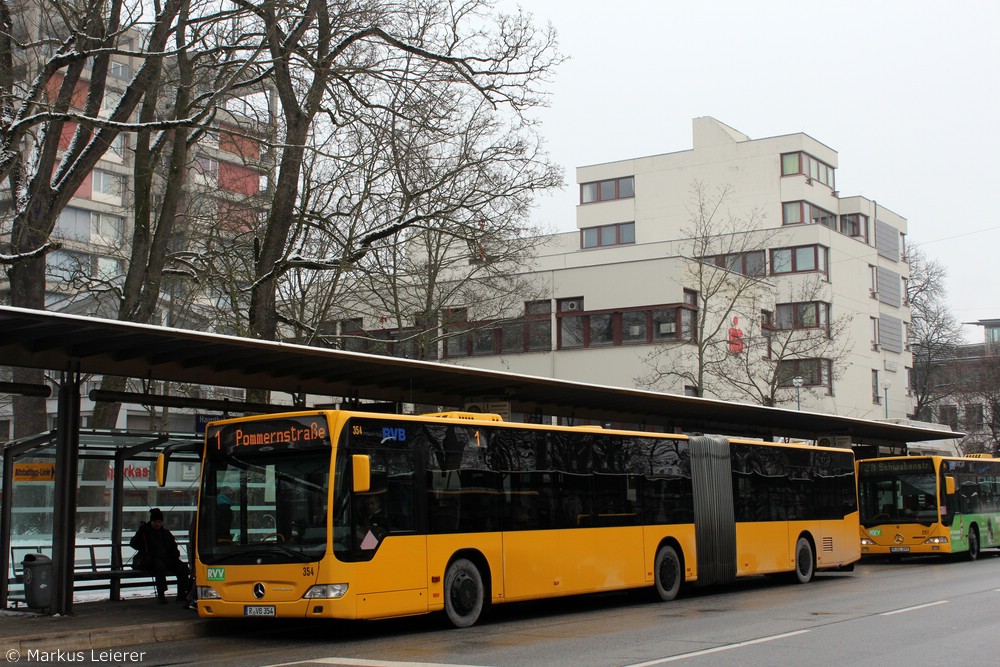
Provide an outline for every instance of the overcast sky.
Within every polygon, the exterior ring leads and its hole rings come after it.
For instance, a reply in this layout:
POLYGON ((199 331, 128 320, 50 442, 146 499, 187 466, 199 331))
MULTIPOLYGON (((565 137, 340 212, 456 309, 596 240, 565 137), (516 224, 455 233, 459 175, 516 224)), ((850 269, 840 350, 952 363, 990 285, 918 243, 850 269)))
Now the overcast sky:
MULTIPOLYGON (((843 196, 862 195, 907 218, 909 239, 947 267, 947 290, 957 319, 965 321, 1000 317, 1000 218, 993 207, 1000 184, 1000 3, 995 0, 837 0, 830 2, 703 0, 694 3, 675 0, 534 0, 519 3, 542 25, 550 21, 558 32, 561 51, 571 58, 556 71, 550 108, 541 113, 549 153, 566 171, 567 190, 542 200, 536 211, 538 221, 556 231, 575 229, 576 166, 691 149, 692 118, 709 115, 755 139, 802 131, 839 152, 837 187, 843 196)), ((983 340, 980 327, 966 327, 970 341, 983 340)), ((498 0, 503 8, 516 7, 516 0, 498 0)))

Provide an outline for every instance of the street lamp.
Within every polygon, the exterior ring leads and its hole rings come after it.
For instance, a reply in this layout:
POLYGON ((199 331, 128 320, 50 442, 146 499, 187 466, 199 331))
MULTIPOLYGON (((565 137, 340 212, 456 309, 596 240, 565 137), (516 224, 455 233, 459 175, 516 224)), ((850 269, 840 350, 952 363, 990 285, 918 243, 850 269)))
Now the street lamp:
POLYGON ((792 384, 796 387, 797 401, 797 410, 801 410, 801 388, 804 383, 804 379, 800 376, 796 376, 792 378, 792 384))
POLYGON ((887 420, 889 416, 888 405, 888 391, 891 385, 888 380, 883 380, 881 383, 881 387, 883 390, 885 409, 885 417, 887 420))

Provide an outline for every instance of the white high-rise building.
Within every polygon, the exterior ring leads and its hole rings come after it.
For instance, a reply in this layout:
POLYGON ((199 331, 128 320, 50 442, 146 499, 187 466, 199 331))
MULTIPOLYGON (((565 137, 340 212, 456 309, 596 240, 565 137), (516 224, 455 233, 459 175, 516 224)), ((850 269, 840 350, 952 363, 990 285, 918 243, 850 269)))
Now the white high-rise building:
POLYGON ((692 149, 577 168, 580 201, 576 211, 577 231, 539 240, 533 266, 525 271, 542 294, 506 321, 484 322, 473 304, 454 304, 447 317, 477 324, 470 333, 447 339, 440 354, 452 363, 615 386, 652 386, 671 393, 697 393, 699 346, 707 363, 701 384, 705 396, 873 419, 906 417, 912 409, 909 375, 913 360, 906 341, 910 313, 907 301, 906 220, 869 197, 840 194, 836 186, 837 152, 806 134, 799 133, 754 140, 711 117, 694 119, 692 149))

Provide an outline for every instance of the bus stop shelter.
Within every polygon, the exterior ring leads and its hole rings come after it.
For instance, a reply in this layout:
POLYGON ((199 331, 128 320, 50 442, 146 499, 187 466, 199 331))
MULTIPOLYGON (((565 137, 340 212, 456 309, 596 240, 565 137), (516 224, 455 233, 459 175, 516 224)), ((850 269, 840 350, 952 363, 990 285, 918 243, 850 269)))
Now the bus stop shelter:
POLYGON ((77 466, 81 450, 80 427, 80 379, 83 374, 107 375, 335 397, 349 404, 362 400, 461 407, 474 398, 488 396, 508 403, 513 412, 607 422, 628 422, 669 431, 728 434, 772 440, 783 437, 814 440, 841 436, 849 439, 853 446, 886 447, 902 452, 907 442, 949 439, 961 436, 951 431, 746 404, 484 370, 449 364, 388 357, 0 306, 0 365, 45 369, 60 374, 56 429, 54 526, 65 533, 53 550, 53 613, 71 613, 77 466))
MULTIPOLYGON (((129 573, 127 560, 123 556, 122 536, 125 528, 126 465, 130 462, 145 462, 150 470, 154 470, 156 455, 163 450, 183 451, 180 455, 196 462, 201 442, 194 434, 128 432, 108 430, 79 430, 77 462, 96 462, 98 470, 105 468, 111 481, 110 504, 105 510, 110 516, 110 543, 97 554, 91 544, 88 557, 80 559, 74 544, 63 542, 77 531, 53 524, 51 551, 56 570, 63 560, 73 567, 73 580, 107 580, 111 600, 119 600, 122 580, 129 573)), ((10 581, 7 574, 16 569, 18 556, 41 550, 38 545, 20 548, 12 545, 12 529, 16 509, 28 512, 40 508, 20 506, 16 508, 15 485, 19 482, 36 484, 55 480, 60 433, 55 429, 48 432, 10 442, 3 449, 3 468, 2 487, 5 493, 0 518, 0 570, 6 574, 0 580, 0 608, 7 608, 10 598, 10 581)), ((55 591, 54 604, 61 593, 55 591)), ((45 512, 33 512, 37 517, 45 512)), ((53 520, 59 515, 53 512, 53 520)), ((58 496, 59 485, 55 487, 58 496)))

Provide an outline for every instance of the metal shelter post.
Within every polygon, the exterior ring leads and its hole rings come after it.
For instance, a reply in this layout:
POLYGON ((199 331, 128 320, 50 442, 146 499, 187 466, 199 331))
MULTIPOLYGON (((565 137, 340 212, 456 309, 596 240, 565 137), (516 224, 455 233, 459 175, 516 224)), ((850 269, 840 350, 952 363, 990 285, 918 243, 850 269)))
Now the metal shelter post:
POLYGON ((11 527, 13 496, 13 463, 14 455, 11 447, 5 447, 3 453, 3 468, 2 491, 6 498, 0 507, 0 570, 3 574, 0 578, 0 608, 6 609, 8 603, 9 585, 8 574, 11 570, 10 557, 11 527))
MULTIPOLYGON (((111 556, 111 570, 116 571, 123 569, 121 553, 121 537, 123 525, 122 515, 124 503, 123 498, 124 484, 123 480, 125 455, 121 449, 115 450, 112 502, 113 506, 111 534, 112 543, 111 556)), ((110 599, 116 601, 120 599, 121 580, 114 576, 110 582, 110 599)))
POLYGON ((80 408, 80 377, 77 371, 64 372, 61 375, 58 399, 56 433, 56 460, 53 523, 53 538, 52 599, 51 614, 72 614, 73 601, 76 522, 76 494, 78 483, 80 408))

